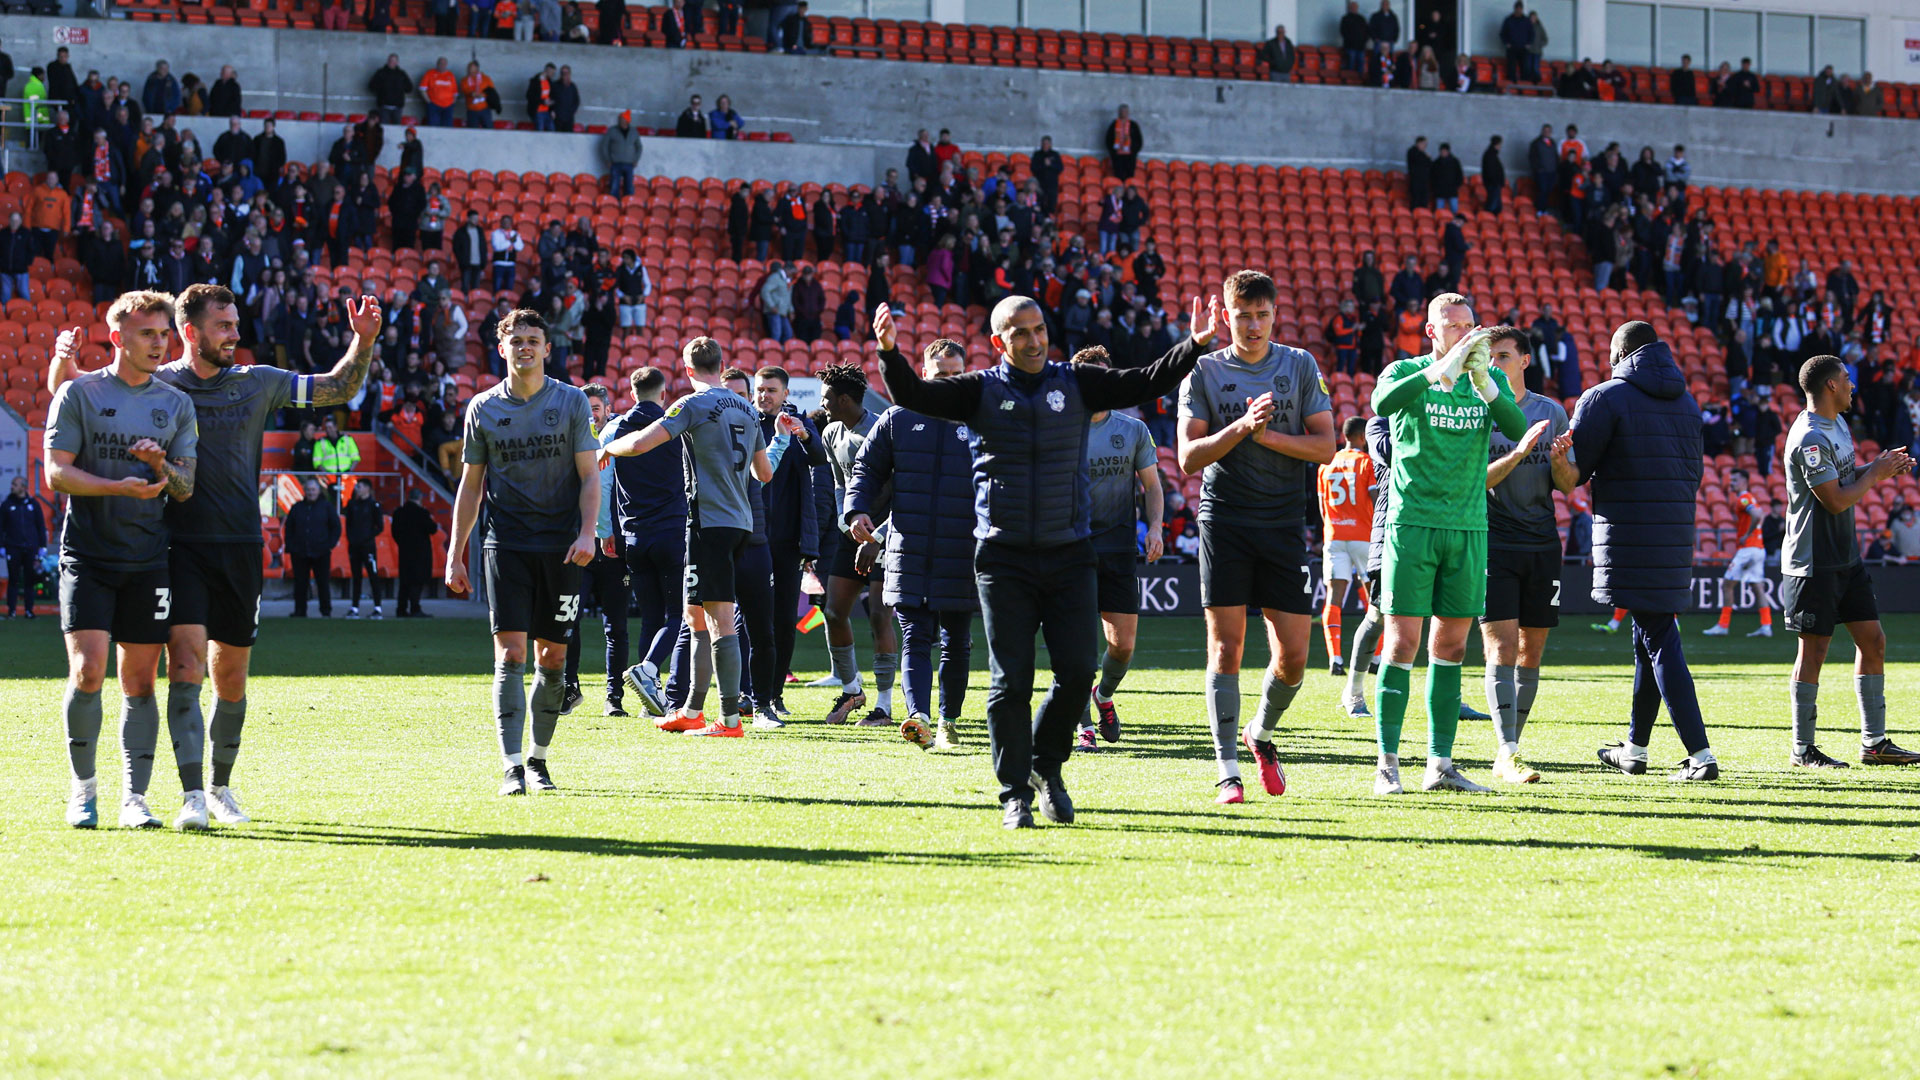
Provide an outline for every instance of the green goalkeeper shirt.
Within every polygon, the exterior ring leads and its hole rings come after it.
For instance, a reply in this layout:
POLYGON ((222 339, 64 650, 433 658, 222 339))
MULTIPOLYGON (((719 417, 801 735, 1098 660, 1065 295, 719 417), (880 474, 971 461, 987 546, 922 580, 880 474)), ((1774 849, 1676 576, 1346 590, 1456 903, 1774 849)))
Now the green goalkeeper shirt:
POLYGON ((1372 397, 1373 410, 1390 421, 1393 458, 1388 524, 1486 532, 1486 481, 1491 425, 1497 425, 1504 435, 1517 441, 1526 431, 1526 420, 1503 373, 1494 368, 1490 373, 1500 393, 1491 405, 1483 402, 1464 373, 1449 392, 1429 382, 1423 373, 1433 357, 1400 360, 1383 371, 1372 397))

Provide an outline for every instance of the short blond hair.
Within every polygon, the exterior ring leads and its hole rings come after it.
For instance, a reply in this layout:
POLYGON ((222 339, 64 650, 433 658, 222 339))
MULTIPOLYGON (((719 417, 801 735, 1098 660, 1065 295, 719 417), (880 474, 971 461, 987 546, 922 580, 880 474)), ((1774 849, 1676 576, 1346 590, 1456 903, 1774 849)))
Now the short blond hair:
POLYGON ((1471 314, 1473 310, 1471 301, 1464 295, 1454 292, 1446 292, 1436 296, 1429 301, 1427 312, 1428 322, 1437 322, 1442 311, 1449 307, 1457 305, 1467 307, 1471 314))
POLYGON ((171 322, 174 311, 174 297, 168 293, 152 290, 129 291, 118 297, 106 312, 105 319, 110 328, 116 331, 120 330, 126 317, 135 314, 162 314, 171 322))

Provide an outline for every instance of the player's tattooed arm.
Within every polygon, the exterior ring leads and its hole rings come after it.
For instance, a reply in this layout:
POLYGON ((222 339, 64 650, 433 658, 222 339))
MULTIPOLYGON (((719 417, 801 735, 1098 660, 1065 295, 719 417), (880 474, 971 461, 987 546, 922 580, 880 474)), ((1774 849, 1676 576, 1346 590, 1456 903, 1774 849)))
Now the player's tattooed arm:
POLYGON ((355 335, 347 353, 329 373, 314 377, 312 385, 312 404, 321 407, 346 404, 360 391, 366 380, 375 346, 379 339, 383 315, 379 299, 369 295, 347 304, 348 322, 355 335))
POLYGON ((162 447, 152 439, 141 439, 129 448, 130 455, 148 466, 153 472, 157 481, 165 484, 164 491, 169 498, 180 501, 190 498, 193 494, 197 469, 197 458, 185 457, 168 460, 162 447))

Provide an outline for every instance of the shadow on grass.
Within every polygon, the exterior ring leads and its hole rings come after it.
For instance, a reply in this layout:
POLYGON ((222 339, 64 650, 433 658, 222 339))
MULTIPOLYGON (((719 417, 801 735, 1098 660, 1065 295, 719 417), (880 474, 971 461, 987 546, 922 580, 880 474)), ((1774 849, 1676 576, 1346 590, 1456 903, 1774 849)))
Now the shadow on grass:
POLYGON ((326 823, 283 822, 264 829, 220 831, 208 834, 220 840, 476 851, 524 851, 640 858, 824 864, 878 864, 985 867, 1071 864, 1085 860, 1046 854, 1023 852, 930 852, 721 843, 680 840, 641 841, 612 837, 484 832, 416 827, 344 826, 326 823))

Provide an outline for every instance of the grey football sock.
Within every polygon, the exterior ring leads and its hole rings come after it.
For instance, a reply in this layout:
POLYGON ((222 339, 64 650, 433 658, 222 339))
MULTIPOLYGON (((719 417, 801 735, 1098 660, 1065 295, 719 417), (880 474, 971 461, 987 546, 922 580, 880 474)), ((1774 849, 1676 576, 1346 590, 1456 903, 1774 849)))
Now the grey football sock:
POLYGON ((714 672, 711 631, 695 631, 692 635, 692 671, 689 678, 685 710, 698 715, 704 711, 704 703, 714 672))
POLYGON ((1239 704, 1239 679, 1237 674, 1208 673, 1207 709, 1217 763, 1221 779, 1238 778, 1240 774, 1237 759, 1239 704))
POLYGON ((232 769, 237 757, 245 721, 247 701, 244 697, 236 702, 229 702, 216 696, 213 715, 209 728, 209 751, 212 761, 212 784, 217 787, 227 786, 230 782, 232 769))
POLYGON ((83 692, 69 684, 62 699, 71 771, 74 779, 83 780, 93 779, 96 774, 96 754, 102 724, 101 691, 83 692))
POLYGON ((1857 674, 1855 678, 1856 690, 1861 712, 1863 746, 1873 746, 1886 739, 1886 711, 1883 674, 1857 674))
POLYGON ((1799 753, 1814 744, 1816 735, 1818 684, 1794 680, 1790 683, 1793 714, 1794 752, 1799 753))
POLYGON ((1348 668, 1346 691, 1347 700, 1364 700, 1364 691, 1374 648, 1384 628, 1384 619, 1377 607, 1369 607, 1361 623, 1354 633, 1351 659, 1348 668))
POLYGON ((1101 698, 1110 700, 1128 673, 1131 657, 1124 659, 1115 659, 1110 649, 1101 661, 1101 675, 1098 685, 1098 691, 1101 698))
POLYGON ((1489 664, 1485 668, 1485 693, 1488 709, 1500 748, 1518 742, 1518 726, 1516 716, 1516 668, 1512 665, 1489 664))
POLYGON ((1277 729, 1281 718, 1299 690, 1301 684, 1286 684, 1269 670, 1264 677, 1256 738, 1262 741, 1269 741, 1277 729))
POLYGON ((850 644, 843 646, 830 646, 830 663, 832 674, 844 687, 858 689, 861 681, 861 674, 857 662, 854 644, 850 644))
POLYGON ((552 668, 536 667, 529 703, 532 721, 533 756, 543 757, 545 749, 551 744, 565 697, 566 683, 564 667, 552 668))
POLYGON ((892 715, 893 692, 900 656, 898 652, 875 654, 873 667, 877 698, 875 706, 888 715, 892 715))
POLYGON ((719 687, 723 719, 731 716, 737 724, 740 704, 740 679, 742 663, 739 637, 735 635, 724 635, 714 641, 712 646, 713 664, 719 687))
POLYGON ((139 697, 124 697, 123 702, 123 715, 121 733, 127 791, 144 795, 149 785, 156 751, 160 721, 157 700, 151 695, 139 697))
POLYGON ((203 790, 204 749, 206 733, 200 698, 201 684, 170 682, 167 706, 167 722, 174 755, 184 791, 203 790))
POLYGON ((522 764, 525 728, 526 698, 523 662, 496 661, 493 695, 500 748, 505 761, 510 764, 522 764))
POLYGON ((1516 676, 1515 715, 1514 738, 1516 743, 1523 734, 1539 689, 1540 668, 1536 667, 1523 667, 1515 668, 1516 676))

